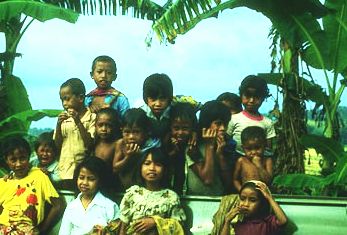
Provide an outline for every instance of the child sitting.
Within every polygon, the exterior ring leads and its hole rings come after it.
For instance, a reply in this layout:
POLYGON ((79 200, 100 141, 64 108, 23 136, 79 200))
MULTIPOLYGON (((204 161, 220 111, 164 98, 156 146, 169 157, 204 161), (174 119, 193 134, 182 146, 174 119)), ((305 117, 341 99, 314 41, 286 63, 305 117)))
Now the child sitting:
POLYGON ((135 234, 184 235, 181 224, 186 218, 183 210, 180 204, 180 200, 177 194, 171 190, 167 189, 168 159, 159 149, 150 149, 142 156, 138 169, 139 179, 139 185, 134 185, 127 190, 121 202, 120 207, 121 213, 120 218, 122 222, 121 233, 119 234, 135 234))
POLYGON ((227 92, 225 92, 218 96, 216 100, 219 101, 220 101, 224 104, 230 109, 230 113, 233 115, 234 114, 240 113, 242 111, 242 107, 241 98, 237 95, 233 93, 227 92))
POLYGON ((116 80, 117 76, 117 69, 115 61, 111 57, 103 55, 95 58, 92 64, 92 69, 90 73, 91 77, 96 82, 97 88, 88 93, 85 100, 85 105, 90 108, 91 111, 95 113, 102 108, 106 108, 110 107, 116 110, 119 118, 121 119, 129 108, 129 103, 127 97, 119 91, 112 87, 112 82, 116 80))
POLYGON ((244 182, 251 180, 259 180, 264 182, 269 185, 272 179, 272 169, 273 165, 271 157, 265 157, 264 152, 266 144, 266 136, 265 131, 261 127, 255 126, 251 126, 247 127, 242 131, 241 136, 242 147, 244 151, 244 156, 242 156, 237 160, 235 168, 233 175, 233 180, 234 186, 238 192, 244 182))
POLYGON ((112 166, 114 156, 115 152, 115 141, 121 138, 120 122, 119 122, 117 114, 115 110, 110 108, 105 108, 101 109, 97 112, 96 118, 95 135, 95 141, 94 152, 95 156, 101 158, 111 166, 112 166))
POLYGON ((200 136, 198 140, 198 148, 193 148, 188 151, 186 157, 186 168, 187 170, 186 185, 187 194, 218 196, 223 194, 226 186, 231 184, 231 171, 226 161, 224 150, 226 144, 225 135, 225 130, 230 118, 230 113, 227 107, 219 101, 210 101, 205 103, 201 109, 199 119, 199 128, 198 132, 200 136))
POLYGON ((287 222, 287 217, 281 208, 273 198, 267 186, 263 182, 257 181, 249 181, 243 184, 239 194, 239 205, 235 206, 226 214, 223 227, 220 235, 228 235, 232 234, 241 235, 251 235, 249 234, 266 235, 281 234, 280 231, 287 222), (270 209, 273 211, 274 215, 270 214, 270 209), (234 219, 237 219, 236 223, 232 223, 234 219), (230 233, 232 229, 236 233, 230 233))
POLYGON ((57 148, 60 150, 60 157, 58 167, 60 177, 64 180, 71 180, 73 177, 73 173, 76 166, 79 163, 85 158, 87 152, 91 149, 93 142, 92 136, 94 136, 95 128, 95 114, 90 111, 89 109, 84 106, 85 88, 83 82, 77 78, 71 78, 61 85, 59 94, 65 111, 59 114, 54 137, 57 148))
POLYGON ((156 74, 151 75, 145 79, 143 86, 143 100, 147 104, 141 107, 146 113, 146 115, 150 118, 152 125, 152 135, 158 138, 163 139, 169 131, 169 113, 173 96, 173 88, 171 80, 166 74, 156 74))
POLYGON ((243 151, 241 147, 241 138, 240 138, 242 130, 249 126, 260 126, 265 130, 267 141, 266 147, 271 150, 272 144, 272 140, 275 136, 275 130, 272 121, 268 118, 259 113, 259 109, 265 98, 269 97, 269 92, 266 81, 258 76, 250 75, 245 78, 242 82, 239 89, 241 99, 244 109, 242 112, 232 115, 231 121, 229 123, 227 133, 234 138, 237 143, 237 151, 241 154, 243 154, 243 151))
POLYGON ((58 163, 57 159, 59 155, 57 148, 53 139, 53 132, 45 132, 41 134, 40 134, 34 146, 37 157, 31 161, 32 166, 39 167, 42 171, 48 175, 53 184, 57 183, 61 180, 59 175, 58 168, 58 163))
POLYGON ((65 210, 59 232, 60 235, 85 234, 92 232, 94 226, 100 229, 105 226, 106 226, 109 221, 117 219, 119 216, 119 209, 117 204, 105 196, 105 192, 107 191, 108 182, 111 169, 107 167, 106 163, 102 160, 96 157, 88 157, 76 167, 74 174, 74 181, 79 191, 78 197, 69 203, 65 210))
POLYGON ((34 167, 30 168, 29 159, 31 152, 30 146, 26 140, 20 137, 13 137, 5 140, 1 149, 6 163, 13 172, 13 178, 9 178, 5 181, 2 177, 0 180, 0 234, 24 234, 28 235, 41 234, 47 234, 48 230, 59 217, 64 209, 64 202, 60 199, 58 194, 47 175, 38 168, 34 167), (48 213, 44 210, 47 209, 44 203, 50 203, 50 208, 48 213))
POLYGON ((170 132, 165 139, 164 147, 169 156, 170 160, 170 173, 173 189, 176 193, 181 194, 183 193, 183 187, 185 180, 185 153, 193 147, 190 140, 191 140, 193 132, 194 130, 196 133, 197 124, 197 120, 195 110, 193 106, 189 103, 178 103, 173 105, 170 111, 170 132))
POLYGON ((135 171, 135 167, 138 162, 145 151, 151 148, 159 148, 161 144, 159 139, 150 138, 151 122, 142 109, 132 108, 127 111, 123 119, 122 130, 123 138, 119 139, 116 143, 115 150, 115 154, 113 162, 113 172, 117 174, 122 185, 124 190, 135 184, 136 182, 134 178, 135 171))

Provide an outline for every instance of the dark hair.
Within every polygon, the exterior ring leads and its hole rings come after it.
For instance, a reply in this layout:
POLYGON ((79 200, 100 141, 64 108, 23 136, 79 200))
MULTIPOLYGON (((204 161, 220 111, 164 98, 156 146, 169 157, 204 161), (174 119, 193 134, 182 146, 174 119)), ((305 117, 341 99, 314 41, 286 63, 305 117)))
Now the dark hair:
POLYGON ((14 150, 19 149, 23 149, 27 152, 28 156, 28 160, 29 159, 31 152, 31 148, 27 140, 20 136, 10 136, 12 137, 8 137, 2 142, 1 151, 2 154, 4 159, 6 160, 9 155, 13 153, 14 150))
POLYGON ((268 87, 266 81, 262 78, 254 75, 250 75, 246 77, 245 77, 241 83, 240 87, 239 88, 239 93, 242 97, 243 94, 248 95, 252 95, 264 99, 270 96, 268 87), (256 90, 250 94, 249 93, 248 88, 252 88, 256 90))
POLYGON ((94 174, 99 179, 98 183, 98 190, 102 193, 107 195, 109 191, 111 175, 112 175, 111 166, 106 163, 106 162, 99 158, 94 156, 86 156, 84 160, 75 167, 73 178, 76 187, 77 183, 78 177, 82 168, 85 168, 94 174))
POLYGON ((251 140, 257 139, 263 142, 264 143, 266 143, 266 134, 264 129, 258 126, 247 126, 241 133, 241 143, 245 143, 246 141, 251 140))
POLYGON ((250 181, 246 181, 242 186, 240 190, 239 195, 241 195, 241 193, 245 188, 249 188, 256 192, 257 195, 260 201, 259 206, 260 204, 258 215, 262 217, 265 217, 270 214, 270 208, 271 208, 269 203, 264 196, 259 190, 254 182, 250 181))
POLYGON ((143 84, 143 99, 146 104, 147 104, 147 98, 155 98, 153 99, 162 98, 167 98, 169 99, 169 103, 171 103, 173 96, 173 89, 172 80, 167 76, 169 75, 156 73, 151 75, 146 78, 143 84))
POLYGON ((169 171, 168 173, 169 165, 168 157, 166 154, 161 148, 151 148, 142 154, 141 160, 138 162, 137 179, 138 183, 142 186, 145 186, 145 182, 142 176, 141 172, 143 163, 144 163, 150 153, 152 156, 152 160, 154 163, 158 163, 162 165, 163 167, 163 173, 162 177, 160 181, 160 185, 163 189, 164 188, 168 187, 169 183, 169 171))
POLYGON ((225 101, 231 104, 232 109, 238 112, 241 112, 242 110, 242 104, 240 96, 236 95, 238 94, 228 92, 224 92, 218 96, 216 100, 221 102, 225 101))
POLYGON ((151 122, 149 118, 146 114, 145 111, 139 108, 131 108, 125 112, 122 122, 122 127, 129 126, 127 127, 132 127, 136 126, 140 128, 148 135, 151 130, 151 122))
POLYGON ((41 145, 45 145, 49 146, 53 150, 56 157, 60 154, 59 153, 58 148, 57 148, 53 139, 53 131, 49 131, 51 132, 44 132, 39 135, 37 139, 34 143, 34 148, 37 153, 38 149, 41 145))
POLYGON ((190 121, 192 124, 192 129, 195 130, 196 130, 197 126, 197 119, 195 110, 193 106, 194 105, 192 105, 188 103, 177 103, 173 105, 170 110, 170 123, 171 125, 173 121, 177 119, 185 120, 186 121, 190 121))
POLYGON ((200 129, 205 128, 209 128, 212 122, 216 120, 220 120, 227 125, 230 120, 231 116, 229 110, 222 102, 214 100, 213 101, 209 101, 204 104, 201 109, 199 117, 199 127, 200 129))
MULTIPOLYGON (((103 109, 98 110, 96 114, 96 122, 97 122, 100 115, 108 115, 112 121, 112 138, 113 140, 121 138, 121 126, 119 118, 116 110, 111 108, 101 108, 103 109)), ((97 138, 97 134, 95 137, 97 138)))
POLYGON ((94 72, 96 65, 97 62, 106 62, 111 63, 114 68, 116 73, 117 69, 116 62, 115 63, 114 59, 109 56, 105 55, 100 55, 102 56, 99 56, 94 59, 92 63, 91 74, 94 72))
POLYGON ((73 95, 82 95, 84 98, 86 91, 85 87, 82 81, 78 78, 70 78, 61 85, 60 88, 61 89, 65 87, 70 87, 73 95))

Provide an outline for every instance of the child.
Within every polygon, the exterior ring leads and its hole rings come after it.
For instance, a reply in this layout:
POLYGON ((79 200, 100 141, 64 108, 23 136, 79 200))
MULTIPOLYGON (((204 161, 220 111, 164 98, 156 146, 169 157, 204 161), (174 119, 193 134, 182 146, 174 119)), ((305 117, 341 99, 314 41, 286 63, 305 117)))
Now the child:
POLYGON ((122 222, 121 233, 119 234, 173 234, 177 235, 184 234, 180 223, 185 222, 185 215, 180 203, 178 195, 174 192, 166 188, 166 181, 168 165, 167 158, 160 149, 150 149, 146 154, 142 156, 139 172, 141 185, 134 185, 127 190, 120 204, 121 213, 120 218, 122 222), (168 226, 160 226, 164 224, 168 226))
POLYGON ((54 137, 56 145, 60 153, 60 157, 58 167, 60 177, 64 180, 71 180, 73 177, 73 173, 76 165, 82 161, 86 155, 86 152, 91 149, 93 142, 92 137, 94 136, 95 128, 95 114, 90 111, 89 109, 84 106, 85 88, 83 82, 77 78, 71 78, 61 85, 59 94, 65 111, 59 114, 54 137))
POLYGON ((106 108, 110 107, 116 110, 119 118, 123 117, 125 112, 129 109, 129 103, 127 97, 119 91, 111 86, 112 82, 116 80, 117 76, 117 69, 115 61, 109 56, 103 55, 95 58, 92 64, 92 69, 90 73, 91 77, 95 82, 98 87, 86 95, 85 104, 91 111, 95 113, 102 108, 106 108))
POLYGON ((70 202, 65 210, 59 232, 60 235, 81 234, 86 234, 92 231, 94 226, 102 227, 107 225, 109 221, 117 219, 119 216, 119 209, 117 204, 104 196, 109 175, 107 169, 109 169, 104 161, 95 157, 88 157, 76 167, 74 174, 74 180, 80 193, 78 194, 77 198, 70 202))
POLYGON ((110 108, 100 109, 97 113, 96 117, 95 136, 95 148, 94 152, 95 156, 101 158, 111 166, 113 162, 113 158, 115 153, 115 144, 116 140, 120 139, 121 137, 120 125, 117 114, 115 110, 110 108))
POLYGON ((193 148, 188 151, 186 157, 186 168, 187 170, 186 185, 187 194, 218 196, 223 194, 225 187, 231 186, 231 171, 226 161, 224 150, 226 144, 225 135, 225 130, 230 118, 230 113, 227 107, 219 101, 210 101, 205 103, 201 109, 199 119, 199 131, 201 136, 198 142, 198 148, 193 148))
POLYGON ((115 154, 113 162, 113 172, 117 174, 122 185, 124 190, 131 186, 135 184, 134 175, 135 171, 135 167, 139 160, 142 154, 147 150, 151 148, 159 148, 161 144, 159 139, 150 138, 151 124, 150 120, 142 109, 137 108, 133 108, 128 110, 125 114, 123 119, 122 130, 123 138, 118 140, 115 147, 115 154))
POLYGON ((156 73, 151 75, 145 79, 143 86, 143 99, 146 104, 142 108, 150 119, 152 123, 152 136, 162 139, 166 136, 169 131, 169 113, 173 96, 173 88, 171 80, 166 74, 160 74, 156 73))
POLYGON ((13 178, 8 178, 5 182, 4 178, 0 179, 0 234, 25 234, 29 235, 38 234, 47 234, 48 230, 59 217, 64 209, 64 204, 57 193, 47 175, 38 168, 34 167, 30 168, 29 160, 31 149, 27 141, 21 137, 12 137, 5 140, 1 149, 6 163, 13 172, 13 178), (48 213, 45 211, 45 203, 50 203, 50 208, 48 213))
POLYGON ((53 131, 51 132, 45 132, 39 135, 39 136, 34 146, 37 157, 36 159, 35 159, 31 162, 32 166, 39 167, 42 171, 48 175, 53 184, 57 183, 61 180, 59 175, 58 168, 58 163, 57 159, 59 155, 58 149, 57 148, 53 139, 53 131))
POLYGON ((242 132, 241 137, 242 147, 244 151, 244 156, 242 156, 237 160, 235 168, 233 175, 233 180, 234 186, 238 192, 244 182, 251 180, 259 180, 265 182, 268 186, 271 182, 272 176, 272 169, 273 165, 271 157, 264 157, 264 153, 266 144, 266 136, 265 131, 261 127, 255 126, 246 127, 242 132))
POLYGON ((272 145, 272 140, 275 136, 275 130, 272 121, 268 118, 259 113, 259 109, 264 100, 269 96, 269 91, 267 86, 266 81, 259 77, 252 75, 245 78, 242 82, 239 89, 241 99, 244 109, 242 112, 232 115, 231 121, 229 123, 227 133, 234 138, 237 143, 237 151, 241 154, 243 154, 240 138, 242 130, 248 126, 259 126, 263 128, 266 132, 267 144, 267 148, 271 149, 272 145))
POLYGON ((240 201, 238 206, 231 209, 226 215, 224 224, 221 235, 230 235, 231 225, 232 225, 236 235, 247 235, 251 234, 264 235, 280 234, 279 231, 287 222, 287 217, 281 208, 273 198, 267 186, 263 182, 257 181, 247 181, 242 187, 239 194, 240 201), (239 220, 234 224, 230 224, 237 215, 239 220), (274 214, 275 215, 270 214, 270 207, 274 214))
POLYGON ((169 135, 165 139, 165 149, 169 156, 170 160, 170 172, 171 180, 173 184, 173 189, 176 193, 181 194, 183 193, 183 187, 185 180, 185 152, 194 147, 189 143, 192 137, 193 131, 196 131, 197 124, 197 120, 194 108, 191 104, 187 103, 178 103, 173 105, 170 111, 170 131, 169 135))
POLYGON ((241 112, 242 110, 241 98, 237 95, 233 93, 227 92, 225 92, 218 96, 216 100, 219 101, 220 101, 227 106, 230 110, 230 112, 232 115, 241 112))

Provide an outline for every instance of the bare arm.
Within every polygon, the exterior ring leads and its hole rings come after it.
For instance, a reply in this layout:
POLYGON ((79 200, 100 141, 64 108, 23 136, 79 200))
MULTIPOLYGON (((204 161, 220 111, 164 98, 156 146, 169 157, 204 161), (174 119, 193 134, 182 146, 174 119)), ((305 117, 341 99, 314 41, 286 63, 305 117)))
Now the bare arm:
POLYGON ((60 197, 58 198, 50 198, 51 202, 51 206, 50 210, 44 220, 40 223, 39 227, 40 233, 44 234, 46 233, 48 229, 50 229, 54 222, 58 221, 62 214, 66 205, 62 198, 60 197))
POLYGON ((272 167, 273 169, 272 163, 272 159, 270 158, 257 157, 253 157, 252 160, 258 171, 261 181, 263 181, 267 184, 270 184, 272 179, 272 167))
POLYGON ((286 224, 287 222, 287 217, 282 209, 278 204, 273 198, 267 186, 263 182, 259 182, 259 180, 256 184, 257 188, 264 196, 268 201, 278 221, 278 224, 281 226, 286 224))
POLYGON ((208 185, 213 183, 214 169, 214 157, 215 153, 214 140, 216 135, 216 131, 209 129, 205 129, 204 127, 203 131, 203 135, 202 135, 205 140, 205 153, 204 161, 202 162, 197 163, 192 166, 192 170, 193 170, 195 174, 197 174, 204 184, 208 185))
POLYGON ((233 208, 226 214, 224 222, 220 235, 230 235, 230 224, 233 219, 239 214, 240 208, 239 206, 233 208))
POLYGON ((140 146, 136 144, 132 143, 133 144, 126 144, 123 147, 124 143, 122 139, 116 142, 115 154, 113 162, 113 171, 114 173, 118 173, 124 169, 132 158, 138 154, 139 154, 140 150, 140 146), (122 149, 125 148, 125 150, 122 149))
POLYGON ((220 171, 221 169, 220 176, 221 176, 224 187, 229 191, 232 186, 232 175, 231 170, 226 160, 226 158, 224 154, 224 149, 226 145, 225 137, 224 134, 222 134, 217 136, 217 145, 216 152, 217 158, 219 165, 220 171))
POLYGON ((79 131, 84 144, 84 146, 86 149, 90 149, 93 143, 93 139, 90 134, 87 130, 83 125, 79 117, 78 116, 77 112, 73 114, 72 115, 72 116, 76 125, 77 125, 79 131))
POLYGON ((242 157, 241 157, 237 160, 233 174, 233 184, 235 188, 237 191, 238 192, 240 191, 242 184, 241 179, 240 181, 241 177, 242 161, 242 157))
POLYGON ((68 114, 65 112, 63 112, 59 114, 54 137, 55 144, 59 152, 61 151, 63 139, 61 126, 63 121, 67 119, 68 119, 68 114))
POLYGON ((121 222, 121 223, 120 227, 121 226, 120 230, 119 235, 126 235, 127 224, 126 224, 123 222, 121 222))

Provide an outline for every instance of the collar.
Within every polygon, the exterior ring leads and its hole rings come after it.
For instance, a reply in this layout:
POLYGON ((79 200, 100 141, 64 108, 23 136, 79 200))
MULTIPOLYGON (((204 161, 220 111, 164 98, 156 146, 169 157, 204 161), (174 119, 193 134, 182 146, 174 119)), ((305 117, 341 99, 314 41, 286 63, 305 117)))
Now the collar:
POLYGON ((254 116, 246 111, 244 109, 241 113, 248 118, 252 120, 258 121, 262 121, 264 118, 264 116, 260 114, 260 116, 254 116))

